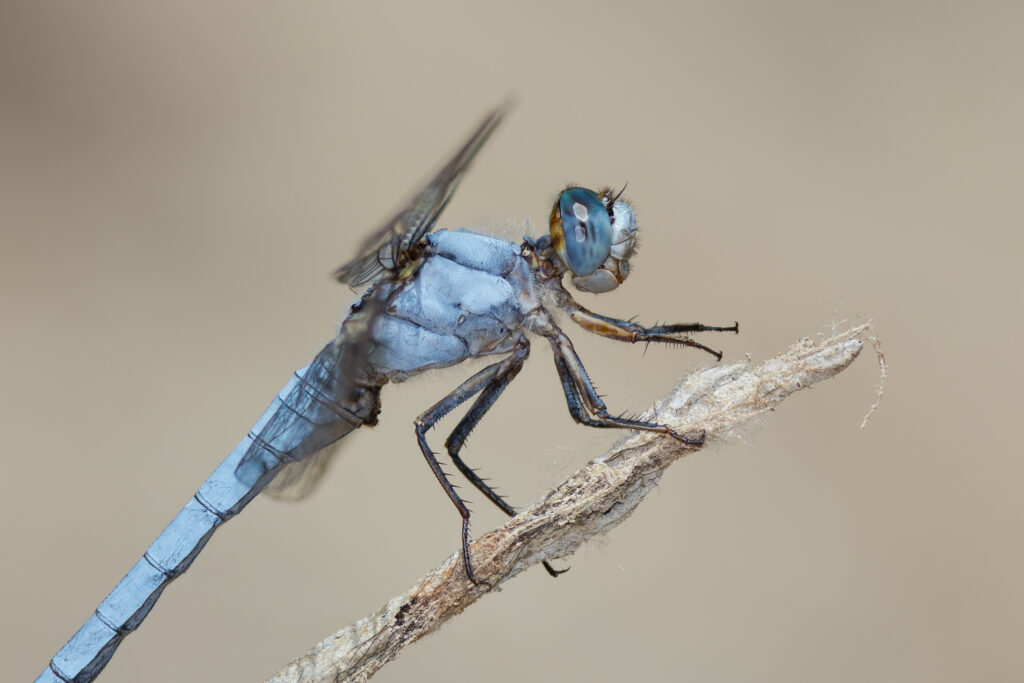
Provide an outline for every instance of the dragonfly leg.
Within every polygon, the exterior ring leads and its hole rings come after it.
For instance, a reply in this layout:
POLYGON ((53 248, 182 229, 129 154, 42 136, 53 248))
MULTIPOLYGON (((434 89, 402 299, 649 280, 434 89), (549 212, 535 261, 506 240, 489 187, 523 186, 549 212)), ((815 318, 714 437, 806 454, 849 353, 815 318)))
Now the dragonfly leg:
MULTIPOLYGON (((501 377, 511 372, 511 376, 504 381, 505 386, 519 370, 528 353, 528 343, 523 337, 510 357, 486 367, 474 375, 415 419, 414 424, 418 444, 429 466, 443 489, 457 509, 463 521, 462 530, 463 559, 467 577, 476 585, 483 583, 473 573, 469 557, 469 527, 470 511, 442 468, 426 439, 426 432, 447 414, 473 396, 492 387, 497 382, 501 382, 501 377)), ((501 500, 500 505, 512 509, 491 490, 474 473, 470 480, 476 486, 478 480, 486 489, 485 494, 492 500, 501 500)), ((504 386, 481 408, 470 429, 497 398, 504 386)), ((463 473, 471 472, 460 460, 455 463, 463 473)), ((471 415, 482 401, 478 400, 471 409, 471 415)), ((469 433, 467 429, 462 439, 469 433)))
POLYGON ((688 445, 699 446, 704 443, 704 432, 695 437, 679 434, 669 427, 665 425, 611 415, 593 385, 571 343, 567 337, 559 331, 554 333, 550 338, 554 351, 554 360, 564 391, 571 416, 578 423, 599 428, 620 428, 635 429, 663 433, 679 440, 688 445))
POLYGON ((633 343, 650 342, 690 346, 707 352, 721 360, 722 353, 712 349, 684 335, 690 333, 711 331, 720 332, 739 332, 738 321, 730 326, 711 326, 700 323, 678 323, 646 327, 633 322, 605 316, 589 311, 568 297, 563 305, 574 321, 586 330, 615 340, 633 343))
MULTIPOLYGON (((496 506, 510 517, 516 515, 516 509, 511 505, 462 460, 459 454, 470 433, 502 394, 504 390, 519 373, 529 355, 529 343, 525 338, 520 340, 511 356, 502 361, 494 377, 484 388, 479 396, 445 442, 445 446, 452 461, 463 475, 496 506)), ((556 570, 546 559, 542 564, 551 577, 556 577, 569 569, 556 570)))

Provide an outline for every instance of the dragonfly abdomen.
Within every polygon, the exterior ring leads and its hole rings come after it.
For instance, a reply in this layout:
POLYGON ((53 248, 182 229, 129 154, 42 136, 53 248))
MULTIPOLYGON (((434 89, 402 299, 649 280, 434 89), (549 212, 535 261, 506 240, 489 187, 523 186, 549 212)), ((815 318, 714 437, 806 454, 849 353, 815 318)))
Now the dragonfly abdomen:
POLYGON ((251 439, 247 436, 220 465, 100 605, 92 616, 54 657, 49 668, 37 679, 37 683, 65 681, 91 681, 103 668, 123 639, 141 624, 169 583, 187 570, 219 525, 236 515, 259 491, 241 483, 234 475, 235 468, 251 445, 251 439))
POLYGON ((329 344, 313 363, 297 372, 274 400, 254 427, 217 468, 101 604, 92 616, 53 658, 36 683, 85 682, 93 680, 112 656, 122 640, 142 623, 168 584, 187 570, 220 525, 240 512, 273 478, 287 464, 309 456, 376 417, 378 386, 362 389, 350 409, 333 402, 322 392, 333 386, 335 364, 323 362, 331 348, 329 344))

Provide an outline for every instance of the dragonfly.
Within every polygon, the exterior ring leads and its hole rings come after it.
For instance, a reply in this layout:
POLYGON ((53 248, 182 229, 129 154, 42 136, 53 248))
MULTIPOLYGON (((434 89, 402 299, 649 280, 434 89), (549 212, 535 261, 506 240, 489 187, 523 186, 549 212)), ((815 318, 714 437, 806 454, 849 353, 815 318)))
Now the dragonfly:
MULTIPOLYGON (((530 335, 545 339, 553 350, 554 362, 572 419, 587 426, 653 431, 695 447, 703 443, 704 432, 680 434, 665 425, 609 413, 565 332, 556 324, 555 311, 563 311, 584 330, 622 342, 667 344, 697 348, 721 360, 722 354, 690 338, 694 332, 738 332, 738 323, 726 326, 683 323, 648 326, 595 313, 578 304, 563 284, 566 275, 576 290, 601 294, 619 287, 630 274, 629 261, 636 251, 637 225, 633 208, 617 191, 570 186, 560 192, 550 213, 549 234, 515 243, 469 230, 434 229, 471 162, 506 115, 507 106, 490 112, 458 151, 406 206, 364 240, 355 258, 335 271, 335 279, 354 288, 366 287, 331 340, 307 366, 297 371, 256 423, 37 678, 37 683, 84 683, 96 679, 125 637, 140 626, 169 583, 186 571, 216 531, 262 491, 284 498, 302 498, 314 487, 334 449, 329 447, 356 428, 377 424, 382 386, 473 358, 500 356, 415 418, 416 442, 429 468, 461 517, 461 557, 467 580, 482 584, 470 561, 470 511, 448 477, 427 440, 427 433, 439 420, 470 399, 475 399, 443 445, 452 463, 475 488, 509 517, 517 511, 462 459, 461 450, 471 432, 521 370, 530 353, 530 335)), ((564 572, 544 563, 552 577, 564 572)))

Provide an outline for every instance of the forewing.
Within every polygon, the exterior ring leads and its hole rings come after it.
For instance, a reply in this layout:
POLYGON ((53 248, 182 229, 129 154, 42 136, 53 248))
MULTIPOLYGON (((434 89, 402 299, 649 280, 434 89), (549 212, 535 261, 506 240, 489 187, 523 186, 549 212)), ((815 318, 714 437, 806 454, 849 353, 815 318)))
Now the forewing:
MULTIPOLYGON (((335 279, 354 287, 378 280, 344 322, 338 337, 315 358, 306 374, 306 389, 313 388, 343 407, 354 406, 365 397, 365 387, 375 379, 366 376, 369 355, 373 348, 371 332, 375 320, 384 310, 386 297, 408 263, 410 249, 435 227, 439 216, 447 205, 470 163, 503 118, 506 109, 503 105, 489 114, 455 155, 421 191, 397 214, 369 236, 360 247, 359 256, 336 271, 335 279)), ((274 497, 293 500, 304 497, 314 489, 337 448, 324 448, 316 453, 285 466, 263 491, 274 497)), ((272 432, 276 430, 273 421, 268 426, 272 432)))
POLYGON ((408 205, 366 239, 359 249, 359 256, 335 271, 334 276, 339 281, 354 287, 370 282, 386 270, 397 275, 407 265, 409 250, 436 226, 437 219, 451 198, 469 164, 503 118, 507 107, 503 106, 490 113, 463 146, 440 172, 410 201, 408 205))

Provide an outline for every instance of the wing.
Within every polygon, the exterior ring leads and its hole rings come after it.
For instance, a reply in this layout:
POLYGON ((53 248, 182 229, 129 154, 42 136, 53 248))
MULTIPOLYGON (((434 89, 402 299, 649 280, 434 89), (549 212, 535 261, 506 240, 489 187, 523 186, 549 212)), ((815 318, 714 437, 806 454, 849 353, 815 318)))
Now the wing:
POLYGON ((397 278, 412 259, 411 250, 435 226, 439 216, 452 197, 462 176, 477 153, 501 121, 508 107, 501 106, 490 113, 463 146, 440 172, 400 211, 365 240, 358 251, 360 255, 335 271, 334 277, 341 282, 357 287, 373 280, 386 271, 397 278))
MULTIPOLYGON (((373 347, 371 332, 375 319, 385 310, 384 302, 393 282, 403 279, 403 271, 414 259, 413 249, 436 224, 439 216, 450 200, 468 166, 502 119, 507 107, 501 106, 489 114, 455 155, 421 191, 404 208, 366 239, 359 250, 360 256, 335 271, 334 278, 353 287, 376 281, 346 320, 337 339, 319 354, 307 371, 308 384, 320 387, 319 393, 337 397, 342 403, 359 401, 360 386, 365 386, 367 358, 373 347)), ((324 449, 286 465, 263 491, 273 497, 291 500, 303 498, 315 488, 337 448, 324 449)), ((268 426, 269 436, 273 438, 276 426, 273 421, 268 426)))
POLYGON ((340 447, 340 444, 327 447, 303 460, 287 464, 263 490, 263 494, 275 499, 291 502, 297 501, 306 497, 317 487, 333 457, 340 447))
POLYGON ((379 408, 378 397, 381 378, 373 375, 368 359, 375 345, 371 333, 375 322, 384 311, 384 303, 392 287, 390 282, 380 282, 366 292, 352 308, 336 338, 326 345, 309 365, 296 373, 289 385, 281 392, 253 430, 257 436, 251 449, 244 454, 235 472, 244 482, 256 481, 268 467, 281 459, 280 455, 267 462, 265 445, 277 454, 287 454, 289 461, 262 490, 275 498, 297 500, 309 494, 325 470, 333 452, 332 444, 362 424, 375 424, 379 408))

